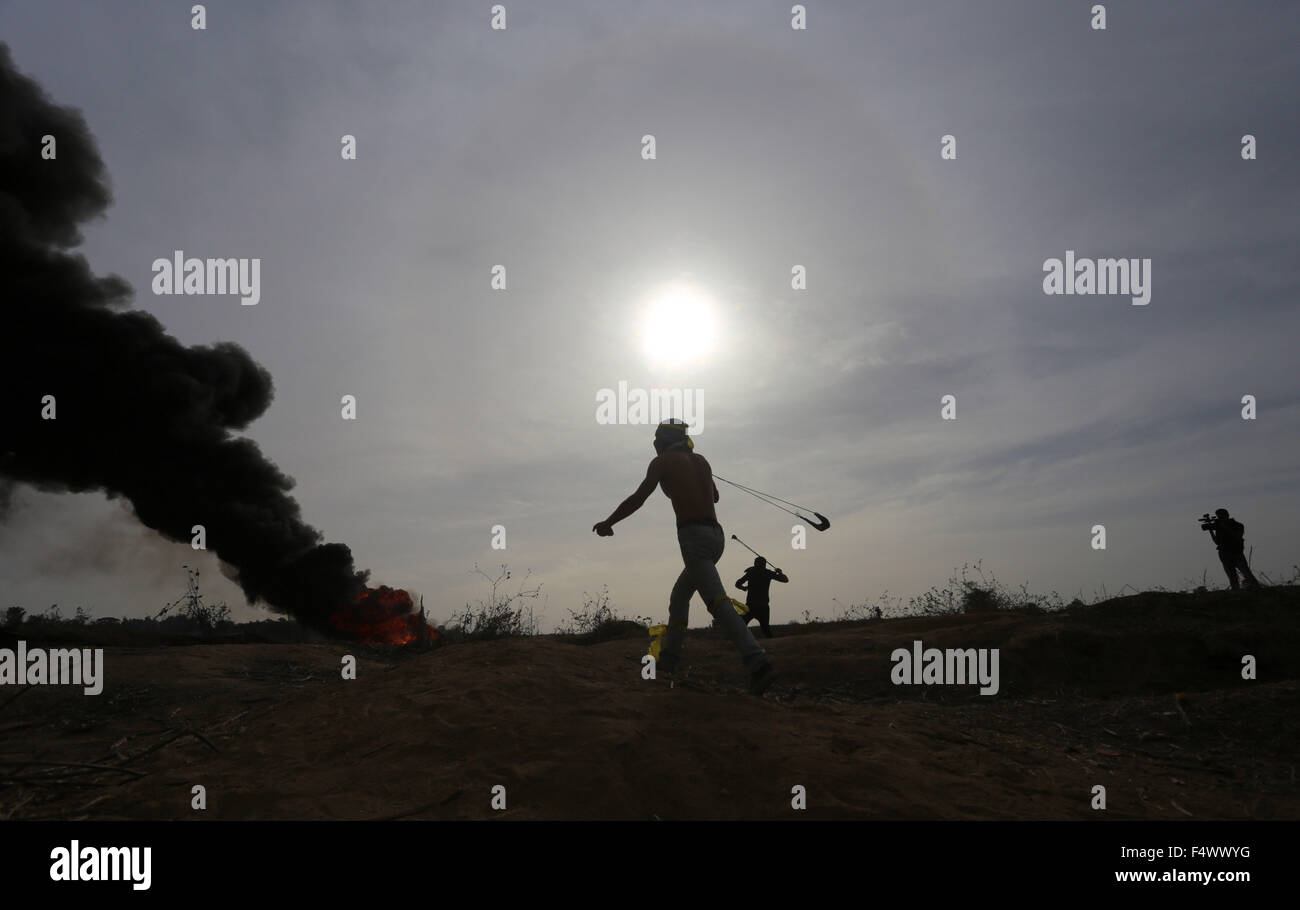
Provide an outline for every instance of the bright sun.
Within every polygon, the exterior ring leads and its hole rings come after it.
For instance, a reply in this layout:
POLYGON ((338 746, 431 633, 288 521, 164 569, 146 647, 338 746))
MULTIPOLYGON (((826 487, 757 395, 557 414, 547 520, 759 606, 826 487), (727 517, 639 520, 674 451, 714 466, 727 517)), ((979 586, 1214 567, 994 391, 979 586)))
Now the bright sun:
POLYGON ((645 351, 653 363, 663 366, 680 366, 706 358, 713 350, 715 323, 712 300, 695 288, 675 285, 658 291, 650 300, 643 321, 642 332, 645 351))

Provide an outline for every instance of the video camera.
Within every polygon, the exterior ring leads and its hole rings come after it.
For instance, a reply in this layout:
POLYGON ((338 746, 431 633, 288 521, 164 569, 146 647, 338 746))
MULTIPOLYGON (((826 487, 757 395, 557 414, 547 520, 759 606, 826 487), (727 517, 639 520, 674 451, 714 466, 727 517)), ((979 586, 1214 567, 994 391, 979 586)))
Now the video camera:
POLYGON ((1199 519, 1201 531, 1209 531, 1217 529, 1218 522, 1218 518, 1208 513, 1204 513, 1199 519))

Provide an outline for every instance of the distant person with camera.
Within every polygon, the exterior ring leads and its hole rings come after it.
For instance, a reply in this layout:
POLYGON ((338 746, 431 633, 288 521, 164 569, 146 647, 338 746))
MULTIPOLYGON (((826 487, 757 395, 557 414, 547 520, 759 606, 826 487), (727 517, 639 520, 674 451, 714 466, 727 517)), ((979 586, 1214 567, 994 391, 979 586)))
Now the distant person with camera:
POLYGON ((1209 532, 1217 547, 1220 560, 1228 577, 1232 590, 1239 589, 1238 574, 1239 570, 1248 587, 1258 589, 1260 584, 1251 571, 1244 552, 1244 524, 1231 518, 1227 509, 1219 508, 1213 518, 1207 513, 1201 517, 1201 529, 1209 532))

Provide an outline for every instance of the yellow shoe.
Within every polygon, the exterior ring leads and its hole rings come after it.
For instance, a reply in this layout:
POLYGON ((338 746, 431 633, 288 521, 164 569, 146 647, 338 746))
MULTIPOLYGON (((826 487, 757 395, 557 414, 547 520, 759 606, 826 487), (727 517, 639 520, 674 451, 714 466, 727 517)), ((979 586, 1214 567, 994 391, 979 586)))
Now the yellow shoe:
POLYGON ((657 661, 660 655, 663 637, 668 627, 665 625, 657 625, 649 627, 649 631, 651 642, 648 654, 657 661))

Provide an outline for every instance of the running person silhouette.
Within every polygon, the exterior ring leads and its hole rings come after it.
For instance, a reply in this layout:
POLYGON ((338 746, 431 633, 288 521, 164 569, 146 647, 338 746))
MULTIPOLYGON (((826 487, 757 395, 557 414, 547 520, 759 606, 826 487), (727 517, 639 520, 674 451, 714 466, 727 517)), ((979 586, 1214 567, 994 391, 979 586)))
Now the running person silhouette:
POLYGON ((670 594, 669 621, 657 665, 665 673, 675 672, 682 653, 691 597, 698 590, 710 613, 717 618, 739 650, 744 667, 750 673, 750 693, 761 696, 776 676, 763 648, 756 641, 726 591, 715 567, 725 548, 725 535, 713 507, 720 497, 708 461, 695 451, 684 421, 670 419, 658 425, 653 442, 657 455, 650 463, 645 478, 638 487, 608 518, 592 527, 599 536, 613 536, 612 526, 639 510, 658 484, 670 499, 676 516, 678 542, 684 566, 670 594))
POLYGON ((736 582, 736 587, 747 592, 746 605, 749 610, 750 618, 757 619, 764 636, 769 638, 773 637, 769 624, 770 618, 770 609, 769 588, 772 581, 786 583, 790 580, 779 568, 768 570, 765 558, 759 555, 754 562, 736 582))

